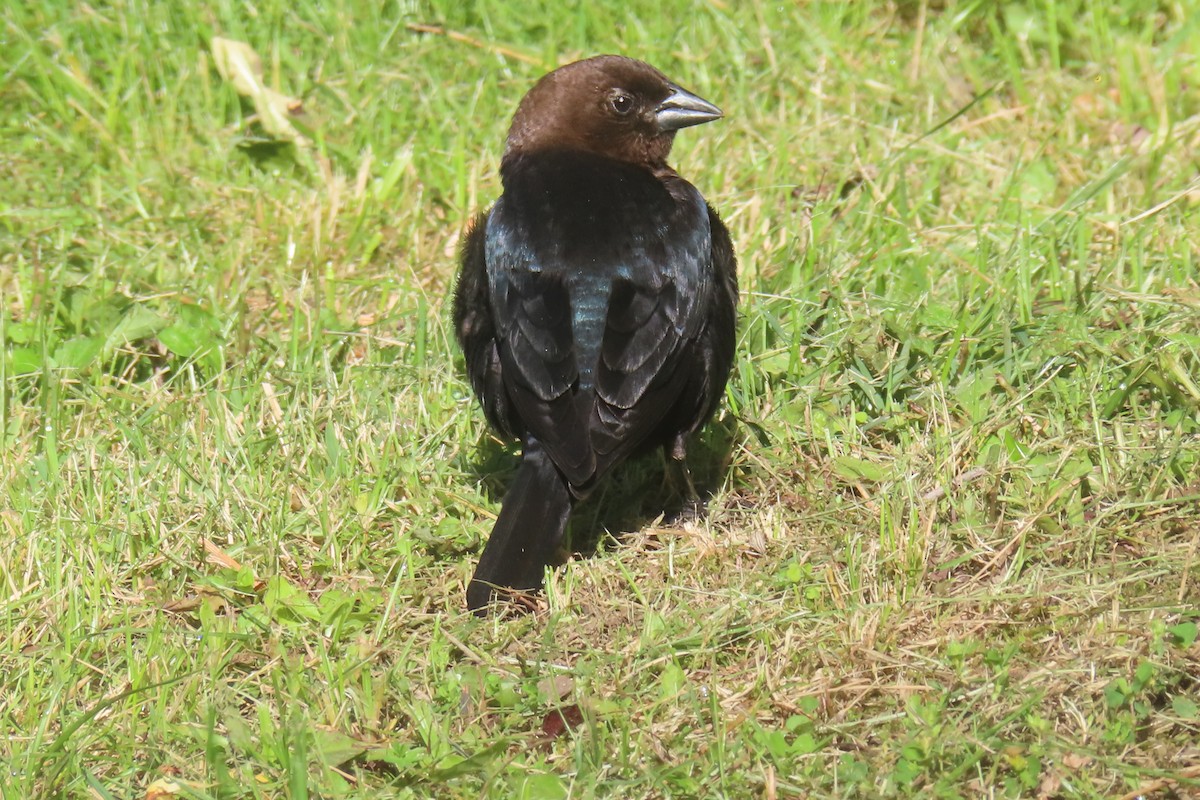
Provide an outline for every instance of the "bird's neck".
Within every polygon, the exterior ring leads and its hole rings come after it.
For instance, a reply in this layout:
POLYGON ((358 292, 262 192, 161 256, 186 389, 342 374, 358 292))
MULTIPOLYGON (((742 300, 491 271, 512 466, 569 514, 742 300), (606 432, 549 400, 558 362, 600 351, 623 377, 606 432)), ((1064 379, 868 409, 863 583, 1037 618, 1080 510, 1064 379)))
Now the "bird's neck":
POLYGON ((648 161, 634 161, 616 158, 584 149, 556 147, 533 150, 521 150, 506 152, 500 166, 501 179, 506 189, 510 188, 510 182, 520 173, 530 171, 574 172, 579 174, 607 172, 611 173, 622 172, 628 173, 642 171, 660 180, 678 177, 677 173, 666 163, 665 158, 648 161))

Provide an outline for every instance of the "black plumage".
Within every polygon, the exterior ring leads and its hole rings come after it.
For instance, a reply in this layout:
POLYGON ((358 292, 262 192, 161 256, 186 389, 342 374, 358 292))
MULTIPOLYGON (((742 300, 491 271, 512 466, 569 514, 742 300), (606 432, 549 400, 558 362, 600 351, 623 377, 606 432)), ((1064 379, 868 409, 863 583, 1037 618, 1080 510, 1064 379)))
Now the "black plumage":
POLYGON ((737 295, 735 256, 727 229, 699 192, 665 163, 677 129, 720 118, 718 108, 672 83, 652 66, 620 56, 601 56, 567 65, 543 77, 523 99, 513 119, 501 165, 503 193, 491 210, 474 221, 466 236, 454 299, 454 324, 472 386, 492 427, 523 444, 522 462, 467 591, 468 606, 477 611, 510 592, 540 588, 544 570, 562 543, 571 509, 608 471, 628 457, 660 447, 679 462, 685 458, 687 439, 715 412, 733 360, 737 295))

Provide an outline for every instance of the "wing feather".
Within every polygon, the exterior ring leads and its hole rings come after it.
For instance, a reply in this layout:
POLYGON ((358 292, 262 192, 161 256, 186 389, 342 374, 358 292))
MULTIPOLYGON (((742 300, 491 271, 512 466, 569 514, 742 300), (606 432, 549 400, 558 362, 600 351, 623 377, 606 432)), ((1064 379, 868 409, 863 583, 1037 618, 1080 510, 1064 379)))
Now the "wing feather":
POLYGON ((714 217, 695 188, 678 177, 661 178, 629 166, 588 162, 573 154, 561 163, 546 155, 528 169, 508 172, 505 194, 488 215, 482 244, 473 230, 471 254, 485 262, 491 341, 496 354, 469 368, 478 393, 477 371, 490 394, 502 394, 489 418, 518 418, 522 435, 539 442, 577 494, 585 493, 605 471, 633 453, 669 441, 675 430, 664 431, 664 421, 680 416, 686 390, 711 382, 698 364, 714 344, 704 341, 714 295, 724 295, 722 264, 714 265, 714 217), (582 195, 577 188, 586 182, 590 190, 582 195))

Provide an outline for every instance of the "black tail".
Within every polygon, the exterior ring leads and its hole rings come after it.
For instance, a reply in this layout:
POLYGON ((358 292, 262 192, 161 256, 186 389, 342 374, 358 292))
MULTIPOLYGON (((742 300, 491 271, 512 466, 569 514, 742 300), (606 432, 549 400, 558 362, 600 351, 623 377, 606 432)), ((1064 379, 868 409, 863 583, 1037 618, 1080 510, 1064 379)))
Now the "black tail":
POLYGON ((525 450, 520 468, 502 503, 502 508, 467 590, 467 605, 470 610, 480 613, 491 603, 506 594, 505 590, 535 590, 542 586, 544 567, 552 561, 563 539, 572 505, 572 497, 566 482, 538 443, 530 443, 525 450))

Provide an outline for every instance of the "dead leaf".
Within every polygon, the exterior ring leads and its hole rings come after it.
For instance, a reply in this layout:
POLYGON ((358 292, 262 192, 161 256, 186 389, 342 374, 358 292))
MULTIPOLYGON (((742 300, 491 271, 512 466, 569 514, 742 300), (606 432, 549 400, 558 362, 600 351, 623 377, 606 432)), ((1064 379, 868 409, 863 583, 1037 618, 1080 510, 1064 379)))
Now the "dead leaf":
POLYGON ((202 543, 207 555, 207 561, 227 569, 238 571, 242 569, 241 563, 229 555, 212 542, 206 538, 202 538, 202 543))
POLYGON ((1059 796, 1062 782, 1060 778, 1052 772, 1048 772, 1042 778, 1039 784, 1038 791, 1038 795, 1039 800, 1048 800, 1051 798, 1059 796))
POLYGON ((539 695, 547 702, 559 702, 570 694, 574 688, 574 679, 568 675, 557 675, 540 680, 538 684, 539 695))
POLYGON ((214 36, 210 44, 215 65, 222 78, 231 83, 236 91, 252 101, 263 128, 272 135, 300 146, 306 146, 309 142, 292 124, 290 116, 302 110, 302 101, 287 96, 265 85, 263 81, 263 67, 261 58, 254 49, 244 42, 214 36))
POLYGON ((542 722, 542 728, 544 739, 548 741, 560 736, 569 730, 578 729, 583 723, 583 715, 579 705, 573 704, 557 708, 546 714, 542 722))
POLYGON ((159 779, 151 783, 147 788, 145 796, 145 800, 163 800, 166 798, 177 796, 183 788, 176 782, 164 779, 159 779))
POLYGON ((171 613, 186 613, 196 610, 202 604, 202 599, 194 594, 189 596, 167 602, 161 606, 162 610, 171 613))
POLYGON ((1074 770, 1078 770, 1088 767, 1092 762, 1092 758, 1086 755, 1077 753, 1069 753, 1062 758, 1062 764, 1069 769, 1074 770))

